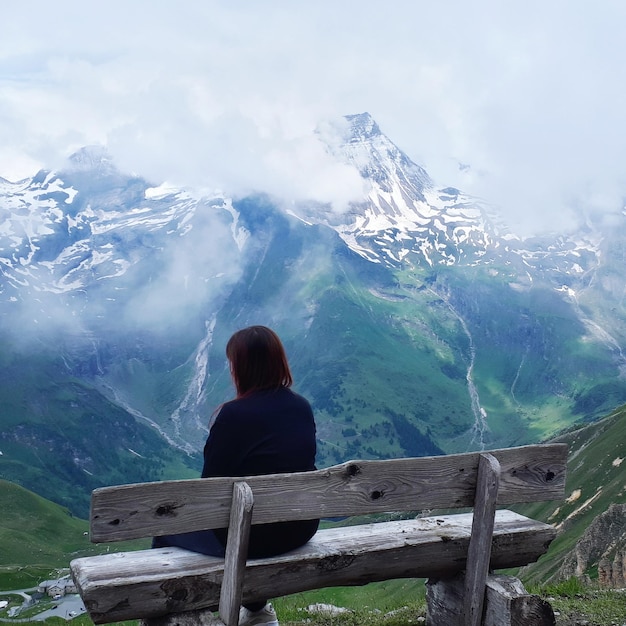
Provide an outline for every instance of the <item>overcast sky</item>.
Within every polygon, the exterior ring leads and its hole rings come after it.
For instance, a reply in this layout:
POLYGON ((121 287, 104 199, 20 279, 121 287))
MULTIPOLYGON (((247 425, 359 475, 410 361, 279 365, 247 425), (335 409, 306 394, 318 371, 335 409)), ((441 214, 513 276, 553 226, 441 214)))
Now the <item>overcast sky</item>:
POLYGON ((118 165, 154 180, 221 190, 234 195, 261 188, 289 200, 308 197, 345 204, 356 191, 353 178, 330 162, 312 133, 318 123, 347 114, 370 111, 384 133, 441 185, 453 185, 490 201, 528 227, 566 227, 573 206, 613 214, 622 210, 626 179, 626 3, 621 0, 528 0, 524 2, 477 0, 309 0, 109 0, 102 2, 83 0, 2 2, 0 30, 0 175, 12 181, 34 174, 39 167, 58 168, 70 153, 85 144, 106 144, 118 165))

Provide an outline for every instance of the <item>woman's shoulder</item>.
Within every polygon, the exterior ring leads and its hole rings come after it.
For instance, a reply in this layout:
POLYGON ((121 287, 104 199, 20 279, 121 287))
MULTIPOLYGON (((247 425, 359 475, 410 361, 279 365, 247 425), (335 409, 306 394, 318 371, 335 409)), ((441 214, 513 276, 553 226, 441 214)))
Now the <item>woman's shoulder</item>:
POLYGON ((284 388, 285 391, 294 401, 302 403, 308 405, 310 405, 309 401, 302 395, 296 392, 290 388, 284 388))
POLYGON ((292 388, 283 386, 277 389, 271 390, 267 390, 269 391, 268 395, 271 396, 273 393, 275 397, 289 401, 309 404, 308 400, 302 395, 293 390, 292 388))
POLYGON ((307 416, 311 419, 313 419, 313 411, 310 402, 303 396, 288 388, 284 388, 282 395, 283 398, 280 402, 285 409, 303 416, 307 416))

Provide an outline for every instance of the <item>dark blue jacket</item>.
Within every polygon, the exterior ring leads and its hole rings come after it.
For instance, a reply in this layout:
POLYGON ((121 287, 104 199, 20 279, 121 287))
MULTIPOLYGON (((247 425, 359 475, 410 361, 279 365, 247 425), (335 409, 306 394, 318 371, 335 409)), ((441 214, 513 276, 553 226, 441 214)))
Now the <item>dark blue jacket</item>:
MULTIPOLYGON (((210 431, 204 450, 204 463, 202 477, 233 476, 246 476, 279 473, 311 471, 315 469, 316 441, 316 429, 311 407, 306 399, 287 388, 253 392, 247 396, 227 402, 222 406, 210 431)), ((289 551, 307 542, 317 530, 319 520, 294 521, 252 526, 248 556, 254 558, 271 556, 289 551)), ((226 529, 216 529, 215 533, 222 544, 226 543, 226 529)))

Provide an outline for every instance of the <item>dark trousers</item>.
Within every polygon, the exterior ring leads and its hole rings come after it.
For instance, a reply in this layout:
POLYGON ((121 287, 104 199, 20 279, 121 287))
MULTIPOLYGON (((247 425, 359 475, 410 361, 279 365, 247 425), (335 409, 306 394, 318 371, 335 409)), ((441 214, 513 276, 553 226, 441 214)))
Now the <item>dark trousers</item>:
MULTIPOLYGON (((290 551, 307 543, 315 533, 319 525, 319 520, 307 520, 295 522, 282 522, 270 524, 256 525, 251 528, 248 554, 248 558, 261 558, 275 556, 290 551)), ((176 546, 202 554, 224 558, 227 533, 226 529, 217 529, 154 537, 152 544, 153 548, 176 546)), ((267 600, 243 605, 250 611, 257 611, 265 606, 267 600)))

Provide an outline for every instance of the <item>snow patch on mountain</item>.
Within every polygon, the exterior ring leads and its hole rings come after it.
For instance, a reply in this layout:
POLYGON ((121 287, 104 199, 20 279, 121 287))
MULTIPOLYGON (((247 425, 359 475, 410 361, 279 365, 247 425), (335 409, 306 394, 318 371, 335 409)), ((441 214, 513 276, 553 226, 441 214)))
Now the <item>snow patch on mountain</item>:
POLYGON ((27 265, 32 259, 35 252, 39 249, 38 243, 42 238, 55 233, 55 225, 63 219, 64 211, 63 205, 71 205, 76 195, 76 190, 67 185, 60 179, 49 173, 41 181, 29 180, 13 183, 3 180, 0 185, 0 248, 7 252, 12 251, 12 261, 27 265))
POLYGON ((343 215, 332 214, 328 208, 313 204, 294 213, 306 223, 321 223, 332 227, 352 250, 372 262, 396 266, 417 260, 423 261, 432 266, 440 263, 477 262, 485 253, 485 248, 498 246, 495 227, 488 218, 486 210, 478 202, 453 188, 437 189, 425 170, 413 162, 392 142, 386 137, 368 113, 346 117, 349 129, 342 142, 329 144, 327 149, 338 160, 355 168, 363 179, 367 192, 362 202, 353 203, 343 215))
MULTIPOLYGON (((601 240, 591 230, 581 235, 522 239, 511 232, 497 209, 452 187, 438 188, 423 168, 413 162, 392 142, 386 137, 368 113, 345 117, 348 128, 341 141, 328 143, 328 151, 338 160, 355 168, 363 180, 367 190, 363 201, 351 204, 347 211, 338 215, 325 206, 313 203, 292 212, 305 223, 326 225, 334 229, 349 247, 368 261, 395 267, 413 264, 430 266, 453 265, 499 264, 546 273, 582 275, 588 270, 597 266, 601 240)), ((326 137, 320 133, 320 141, 326 137)))
MULTIPOLYGON (((42 171, 31 179, 13 183, 0 178, 0 265, 4 278, 0 299, 12 299, 8 285, 18 290, 26 286, 39 291, 66 293, 122 277, 142 262, 142 253, 158 252, 171 237, 187 238, 198 225, 207 222, 207 215, 222 213, 237 253, 241 255, 253 234, 245 227, 231 199, 218 195, 202 196, 166 183, 154 186, 137 177, 120 174, 105 149, 91 145, 71 156, 67 170, 59 173, 42 171)), ((510 273, 529 277, 518 285, 531 284, 534 273, 554 274, 556 288, 598 266, 601 237, 591 229, 573 236, 521 239, 510 232, 493 207, 452 187, 438 187, 423 168, 410 160, 380 129, 368 112, 344 118, 339 135, 331 141, 327 132, 318 134, 320 141, 326 141, 328 152, 344 165, 354 168, 362 179, 365 191, 362 201, 353 203, 341 214, 328 205, 313 202, 289 208, 288 212, 309 225, 321 224, 334 229, 349 248, 370 262, 392 267, 491 264, 510 268, 510 273)))

